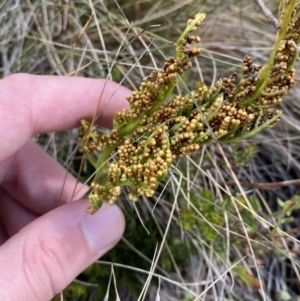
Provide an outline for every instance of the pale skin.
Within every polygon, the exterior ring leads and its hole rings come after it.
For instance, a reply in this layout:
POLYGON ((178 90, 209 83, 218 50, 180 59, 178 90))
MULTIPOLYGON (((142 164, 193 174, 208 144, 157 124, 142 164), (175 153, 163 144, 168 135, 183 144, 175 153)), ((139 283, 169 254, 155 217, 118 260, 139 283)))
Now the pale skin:
POLYGON ((123 214, 118 207, 105 204, 93 217, 84 213, 89 201, 80 199, 88 187, 78 183, 66 170, 30 139, 35 135, 40 133, 61 131, 77 127, 81 118, 91 119, 100 100, 99 112, 102 112, 97 123, 110 128, 115 110, 121 110, 127 106, 125 98, 131 91, 112 82, 102 80, 68 77, 40 76, 17 74, 0 80, 0 146, 0 264, 1 268, 0 281, 0 300, 15 300, 46 301, 61 291, 83 270, 114 246, 122 236, 125 225, 123 214), (75 184, 80 192, 73 196, 75 184))

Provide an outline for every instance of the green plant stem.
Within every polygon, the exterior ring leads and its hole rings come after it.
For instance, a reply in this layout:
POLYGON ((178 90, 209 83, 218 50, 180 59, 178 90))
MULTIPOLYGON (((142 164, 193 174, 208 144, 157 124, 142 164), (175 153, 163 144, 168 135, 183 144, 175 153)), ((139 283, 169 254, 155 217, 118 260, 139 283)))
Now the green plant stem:
POLYGON ((182 51, 180 46, 181 46, 183 41, 186 37, 196 26, 199 21, 203 21, 206 15, 203 13, 198 13, 188 26, 186 28, 183 32, 178 39, 176 43, 176 46, 177 58, 182 59, 180 58, 184 57, 184 53, 182 51))
MULTIPOLYGON (((233 138, 227 137, 229 136, 224 136, 224 140, 227 143, 232 143, 239 142, 239 141, 247 139, 255 135, 259 132, 261 131, 265 128, 269 126, 277 120, 281 114, 281 110, 279 113, 275 115, 270 119, 262 124, 261 126, 257 126, 251 131, 247 133, 243 132, 242 136, 237 136, 233 138)), ((221 142, 223 139, 220 139, 221 142)))
POLYGON ((273 65, 277 52, 278 47, 279 47, 281 42, 284 41, 288 28, 289 23, 294 9, 297 3, 297 0, 291 0, 287 10, 284 15, 284 17, 282 20, 279 30, 278 29, 276 40, 268 62, 262 70, 259 75, 259 77, 256 91, 252 97, 240 101, 241 105, 248 105, 252 104, 254 100, 258 98, 262 93, 266 86, 268 85, 269 81, 269 77, 272 71, 273 65))
POLYGON ((94 182, 98 182, 101 177, 106 174, 107 174, 108 168, 108 162, 109 158, 118 145, 115 145, 111 146, 106 146, 101 152, 98 158, 96 165, 97 171, 94 180, 94 182))

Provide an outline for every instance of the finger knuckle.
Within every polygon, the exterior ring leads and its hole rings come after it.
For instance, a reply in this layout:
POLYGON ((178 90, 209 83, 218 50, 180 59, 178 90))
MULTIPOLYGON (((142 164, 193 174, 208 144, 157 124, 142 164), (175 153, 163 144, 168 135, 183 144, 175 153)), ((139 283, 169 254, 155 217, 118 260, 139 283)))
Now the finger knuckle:
POLYGON ((23 271, 29 285, 36 294, 40 296, 47 297, 54 295, 63 289, 60 285, 62 283, 61 279, 65 277, 64 266, 60 256, 59 255, 59 241, 54 237, 51 239, 46 239, 41 235, 36 235, 35 239, 27 240, 23 247, 23 271))

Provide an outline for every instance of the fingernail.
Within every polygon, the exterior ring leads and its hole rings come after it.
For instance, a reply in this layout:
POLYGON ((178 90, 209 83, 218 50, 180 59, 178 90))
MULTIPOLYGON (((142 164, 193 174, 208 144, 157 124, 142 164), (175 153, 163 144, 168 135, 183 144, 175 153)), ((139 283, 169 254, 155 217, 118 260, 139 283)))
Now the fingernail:
POLYGON ((86 213, 82 221, 82 226, 83 232, 90 247, 92 252, 96 254, 100 255, 110 249, 118 242, 122 235, 124 230, 124 218, 122 213, 120 209, 115 205, 104 204, 99 211, 93 215, 87 214, 86 213))

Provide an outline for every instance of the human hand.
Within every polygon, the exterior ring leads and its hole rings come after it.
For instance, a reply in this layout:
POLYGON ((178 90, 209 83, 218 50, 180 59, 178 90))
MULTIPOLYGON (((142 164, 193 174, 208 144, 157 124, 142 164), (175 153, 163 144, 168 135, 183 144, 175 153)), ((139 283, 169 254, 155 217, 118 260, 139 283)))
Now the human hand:
MULTIPOLYGON (((86 214, 84 209, 89 205, 86 200, 73 201, 72 196, 77 180, 70 174, 65 175, 67 171, 30 139, 34 134, 70 129, 77 126, 81 118, 92 118, 101 94, 100 109, 105 107, 105 114, 99 118, 102 126, 110 126, 115 110, 126 107, 125 95, 129 94, 128 90, 114 83, 94 79, 17 74, 0 80, 0 117, 1 123, 0 139, 1 143, 0 152, 0 264, 1 268, 0 283, 0 300, 48 300, 65 288, 80 272, 114 246, 122 236, 125 224, 122 212, 116 205, 105 205, 93 216, 86 214), (113 94, 112 98, 107 104, 106 102, 113 94)), ((82 184, 78 184, 84 193, 87 188, 82 184)))

